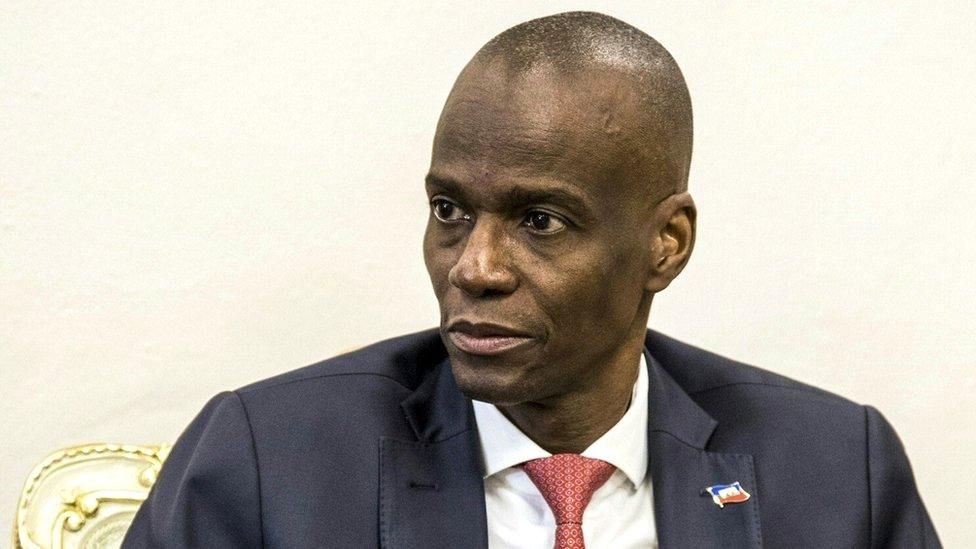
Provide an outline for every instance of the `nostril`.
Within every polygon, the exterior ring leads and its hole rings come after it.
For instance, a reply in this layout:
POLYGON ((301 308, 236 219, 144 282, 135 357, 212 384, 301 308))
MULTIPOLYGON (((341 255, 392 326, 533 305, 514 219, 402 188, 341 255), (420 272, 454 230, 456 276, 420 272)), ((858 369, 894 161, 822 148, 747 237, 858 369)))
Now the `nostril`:
POLYGON ((484 290, 481 294, 482 297, 490 297, 506 295, 510 293, 510 292, 500 288, 495 288, 489 287, 484 290))

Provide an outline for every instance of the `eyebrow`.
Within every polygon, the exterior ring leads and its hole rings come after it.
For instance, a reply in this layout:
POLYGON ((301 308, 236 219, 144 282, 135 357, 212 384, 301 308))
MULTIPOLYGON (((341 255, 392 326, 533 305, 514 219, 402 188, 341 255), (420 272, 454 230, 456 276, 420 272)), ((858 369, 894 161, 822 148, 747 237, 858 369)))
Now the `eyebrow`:
MULTIPOLYGON (((541 187, 514 186, 505 194, 505 204, 509 207, 523 206, 527 204, 550 203, 562 206, 577 214, 588 217, 591 215, 592 209, 587 198, 570 187, 554 186, 541 187)), ((428 174, 425 179, 426 185, 430 187, 437 187, 465 198, 467 194, 463 186, 453 179, 440 177, 433 174, 428 174)))

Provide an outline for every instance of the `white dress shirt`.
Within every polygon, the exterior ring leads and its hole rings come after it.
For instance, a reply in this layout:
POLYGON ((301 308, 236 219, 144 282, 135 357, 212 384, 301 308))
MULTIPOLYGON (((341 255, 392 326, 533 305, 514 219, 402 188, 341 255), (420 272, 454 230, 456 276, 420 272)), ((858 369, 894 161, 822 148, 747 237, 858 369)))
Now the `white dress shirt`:
MULTIPOLYGON (((647 418, 648 412, 648 380, 646 361, 642 352, 638 374, 626 412, 616 424, 583 452, 582 456, 607 461, 617 468, 608 481, 595 492, 583 515, 582 527, 586 549, 654 548, 658 546, 654 520, 651 478, 647 473, 648 457, 647 418)), ((485 467, 484 479, 489 545, 490 549, 525 548, 552 549, 555 541, 555 519, 547 503, 525 472, 516 465, 528 460, 551 456, 523 433, 492 404, 473 400, 485 467)))

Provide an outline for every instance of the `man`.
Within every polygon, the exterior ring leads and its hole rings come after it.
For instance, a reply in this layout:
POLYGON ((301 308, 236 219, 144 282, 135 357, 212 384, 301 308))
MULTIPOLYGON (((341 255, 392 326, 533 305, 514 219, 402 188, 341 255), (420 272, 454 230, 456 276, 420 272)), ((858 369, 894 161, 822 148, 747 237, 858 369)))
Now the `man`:
POLYGON ((681 272, 694 247, 696 210, 687 186, 692 144, 691 104, 682 75, 668 52, 648 35, 618 20, 596 13, 567 13, 530 21, 500 34, 480 50, 459 76, 438 123, 426 185, 431 211, 422 249, 442 315, 440 329, 402 336, 213 398, 183 434, 125 539, 128 547, 554 547, 938 547, 939 542, 915 486, 907 459, 894 431, 876 410, 667 338, 646 328, 653 298, 681 272))

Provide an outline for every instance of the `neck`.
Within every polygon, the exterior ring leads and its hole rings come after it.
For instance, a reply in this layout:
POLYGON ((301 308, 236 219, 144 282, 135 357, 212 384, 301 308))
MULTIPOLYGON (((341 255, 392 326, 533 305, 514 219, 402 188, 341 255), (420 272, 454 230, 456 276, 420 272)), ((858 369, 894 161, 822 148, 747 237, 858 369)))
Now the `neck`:
POLYGON ((611 356, 600 364, 593 364, 590 370, 598 374, 575 391, 555 396, 539 401, 527 402, 506 406, 499 406, 499 410, 515 425, 539 446, 552 454, 565 453, 581 453, 617 423, 627 410, 637 377, 643 348, 648 316, 645 311, 635 322, 626 339, 611 356))

